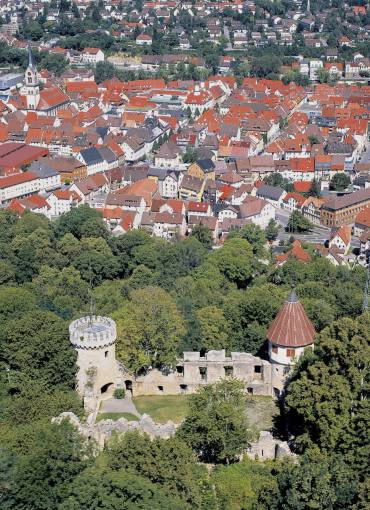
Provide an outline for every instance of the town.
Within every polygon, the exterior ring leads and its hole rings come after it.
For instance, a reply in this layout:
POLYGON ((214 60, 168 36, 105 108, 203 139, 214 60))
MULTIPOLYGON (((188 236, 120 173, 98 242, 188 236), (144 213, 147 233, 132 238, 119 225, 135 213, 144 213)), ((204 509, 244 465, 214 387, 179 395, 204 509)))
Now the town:
MULTIPOLYGON (((117 237, 132 229, 142 228, 154 235, 168 240, 189 235, 196 226, 204 224, 211 232, 215 247, 223 243, 230 232, 251 223, 271 233, 271 241, 287 239, 284 228, 313 243, 315 249, 337 265, 355 262, 365 265, 370 239, 370 155, 368 133, 370 90, 369 86, 316 84, 308 87, 276 80, 245 78, 239 87, 232 76, 211 76, 200 82, 178 80, 167 83, 162 79, 122 82, 114 77, 99 84, 79 70, 67 72, 62 85, 48 72, 37 69, 32 50, 28 47, 28 65, 19 88, 11 85, 6 101, 2 102, 0 161, 0 205, 22 215, 26 209, 53 219, 84 203, 100 211, 109 230, 117 237)), ((298 240, 291 254, 302 260, 309 258, 298 240)), ((285 254, 277 254, 279 263, 286 261, 285 254)))
POLYGON ((364 510, 369 508, 370 226, 370 8, 366 0, 250 0, 240 1, 50 0, 23 2, 0 1, 0 504, 6 510, 364 510))

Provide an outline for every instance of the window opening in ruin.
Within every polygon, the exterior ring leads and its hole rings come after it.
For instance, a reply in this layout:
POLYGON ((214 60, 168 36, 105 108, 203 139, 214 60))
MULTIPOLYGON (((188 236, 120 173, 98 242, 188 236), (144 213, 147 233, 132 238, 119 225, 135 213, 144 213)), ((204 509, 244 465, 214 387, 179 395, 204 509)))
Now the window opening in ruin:
POLYGON ((177 373, 179 374, 183 374, 184 372, 184 367, 181 365, 180 365, 176 367, 177 373))
POLYGON ((200 349, 200 357, 205 357, 207 350, 205 348, 201 348, 203 349, 200 349))
POLYGON ((253 396, 253 388, 249 387, 247 389, 248 394, 252 394, 253 396))
POLYGON ((207 375, 207 371, 206 367, 199 367, 199 372, 202 380, 205 380, 207 375))
POLYGON ((108 356, 108 351, 104 351, 106 352, 104 354, 106 359, 108 356))
POLYGON ((225 366, 224 369, 225 373, 225 377, 232 377, 233 375, 233 367, 231 366, 225 366))
POLYGON ((181 393, 186 393, 188 388, 188 385, 184 384, 181 384, 180 387, 181 393))
POLYGON ((163 386, 160 385, 157 387, 159 392, 163 392, 164 389, 163 386))
POLYGON ((262 371, 262 366, 254 366, 254 371, 255 373, 259 373, 259 375, 262 371))

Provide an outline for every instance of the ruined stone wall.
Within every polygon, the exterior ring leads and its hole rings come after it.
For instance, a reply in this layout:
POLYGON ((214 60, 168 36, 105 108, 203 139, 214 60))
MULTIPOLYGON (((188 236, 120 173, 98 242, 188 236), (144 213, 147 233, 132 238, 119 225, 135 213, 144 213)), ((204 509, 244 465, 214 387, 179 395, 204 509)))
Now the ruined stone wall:
POLYGON ((154 369, 144 376, 134 377, 127 373, 121 376, 126 380, 126 388, 128 387, 127 380, 132 388, 133 395, 170 395, 194 393, 199 386, 213 383, 225 378, 236 378, 245 382, 245 391, 254 395, 264 395, 269 396, 276 395, 276 390, 280 390, 283 385, 283 371, 276 371, 270 362, 247 353, 233 353, 229 356, 225 355, 225 350, 207 352, 203 357, 199 352, 185 352, 183 358, 177 365, 176 369, 167 373, 154 369))
MULTIPOLYGON (((165 439, 172 437, 176 431, 177 426, 171 420, 164 424, 159 424, 154 422, 151 417, 147 415, 143 415, 139 421, 129 421, 122 417, 116 421, 110 420, 97 421, 89 419, 85 422, 81 421, 73 412, 64 412, 57 417, 52 419, 52 422, 60 423, 64 420, 70 421, 80 434, 89 439, 95 440, 101 450, 111 437, 113 433, 123 433, 136 430, 140 432, 148 434, 151 438, 159 437, 165 439)), ((289 455, 293 455, 289 447, 288 443, 275 439, 269 431, 261 431, 258 440, 251 443, 246 453, 251 459, 270 460, 289 455)))

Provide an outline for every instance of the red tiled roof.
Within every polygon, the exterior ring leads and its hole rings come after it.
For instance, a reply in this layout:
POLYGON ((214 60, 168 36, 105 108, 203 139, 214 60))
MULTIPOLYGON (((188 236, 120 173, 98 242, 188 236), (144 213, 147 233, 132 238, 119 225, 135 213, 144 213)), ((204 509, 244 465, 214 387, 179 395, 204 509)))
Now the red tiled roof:
POLYGON ((268 330, 267 337, 272 344, 285 347, 303 347, 313 344, 315 335, 315 330, 302 305, 293 290, 281 309, 268 330))
POLYGON ((358 224, 363 225, 370 228, 370 207, 366 207, 366 208, 359 212, 357 216, 356 215, 355 223, 358 224))
POLYGON ((6 177, 0 178, 0 189, 3 189, 9 187, 26 182, 39 179, 37 175, 29 171, 26 172, 17 174, 6 177))
POLYGON ((293 183, 294 190, 298 192, 299 193, 305 193, 310 191, 312 185, 312 181, 297 181, 293 183))
POLYGON ((294 258, 304 263, 308 262, 312 259, 311 258, 310 254, 303 249, 300 241, 296 239, 293 243, 293 247, 287 252, 277 256, 276 258, 279 264, 281 264, 285 262, 290 258, 294 258))

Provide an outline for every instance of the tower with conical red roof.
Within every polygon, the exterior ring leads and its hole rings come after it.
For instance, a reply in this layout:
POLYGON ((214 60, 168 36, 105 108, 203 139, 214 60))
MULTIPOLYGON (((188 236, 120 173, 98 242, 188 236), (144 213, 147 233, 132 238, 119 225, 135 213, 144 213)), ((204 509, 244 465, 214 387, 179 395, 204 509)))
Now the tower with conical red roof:
POLYGON ((316 332, 302 305, 299 301, 294 289, 285 302, 269 328, 267 335, 269 346, 269 356, 272 367, 272 381, 275 394, 279 394, 282 390, 286 379, 294 362, 302 355, 305 349, 313 347, 316 332))

